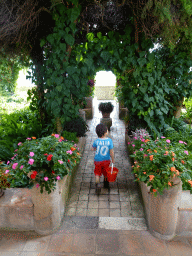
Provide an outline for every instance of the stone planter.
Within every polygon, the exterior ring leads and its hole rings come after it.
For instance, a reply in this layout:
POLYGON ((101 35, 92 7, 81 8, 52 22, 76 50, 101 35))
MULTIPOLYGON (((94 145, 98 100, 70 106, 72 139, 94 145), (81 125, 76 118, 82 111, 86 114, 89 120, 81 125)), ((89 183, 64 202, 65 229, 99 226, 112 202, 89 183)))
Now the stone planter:
MULTIPOLYGON (((35 186, 31 189, 25 188, 9 188, 5 190, 4 195, 0 199, 0 229, 23 231, 34 231, 41 235, 46 235, 54 233, 60 225, 65 211, 65 207, 70 194, 70 191, 72 184, 78 165, 72 170, 72 175, 67 175, 60 181, 56 182, 56 189, 49 194, 44 190, 43 194, 40 193, 40 189, 35 186)), ((80 137, 77 146, 80 150, 81 153, 83 153, 86 139, 84 137, 80 137)))
POLYGON ((107 126, 109 132, 110 130, 111 125, 112 127, 112 118, 102 118, 100 119, 100 123, 101 123, 107 126))
POLYGON ((169 189, 164 189, 162 196, 158 193, 156 197, 149 190, 151 189, 145 183, 141 182, 140 183, 141 190, 145 208, 149 231, 151 232, 151 234, 160 239, 166 240, 170 240, 176 235, 176 231, 178 218, 178 208, 180 203, 182 190, 182 184, 181 179, 178 183, 169 189))
POLYGON ((93 99, 90 95, 90 97, 85 97, 86 103, 86 108, 91 108, 92 110, 92 105, 93 99))
POLYGON ((3 189, 0 189, 0 199, 4 194, 4 193, 3 189))

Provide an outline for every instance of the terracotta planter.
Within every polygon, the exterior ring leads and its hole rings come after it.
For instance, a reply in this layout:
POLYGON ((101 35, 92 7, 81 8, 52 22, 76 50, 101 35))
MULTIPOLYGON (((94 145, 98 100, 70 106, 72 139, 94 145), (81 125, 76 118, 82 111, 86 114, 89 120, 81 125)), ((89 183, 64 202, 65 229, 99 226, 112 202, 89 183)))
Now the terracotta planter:
POLYGON ((180 203, 182 190, 182 184, 181 180, 176 179, 176 184, 168 189, 164 189, 162 196, 158 193, 156 197, 148 190, 150 189, 145 183, 141 182, 140 185, 143 199, 145 207, 145 211, 147 216, 147 219, 149 230, 153 236, 160 238, 158 239, 168 240, 172 239, 175 235, 178 219, 178 208, 180 203))

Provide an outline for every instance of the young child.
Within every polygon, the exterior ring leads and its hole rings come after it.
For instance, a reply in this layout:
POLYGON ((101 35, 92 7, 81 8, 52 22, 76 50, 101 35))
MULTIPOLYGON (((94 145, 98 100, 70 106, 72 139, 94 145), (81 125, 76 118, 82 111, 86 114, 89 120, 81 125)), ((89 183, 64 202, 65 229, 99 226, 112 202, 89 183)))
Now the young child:
POLYGON ((110 164, 110 157, 111 155, 112 163, 115 163, 114 158, 113 143, 111 139, 107 137, 108 131, 107 127, 103 124, 98 124, 96 127, 96 132, 98 136, 98 140, 97 138, 93 143, 92 148, 92 150, 96 150, 96 153, 94 159, 95 168, 94 172, 96 179, 96 193, 99 194, 101 190, 100 181, 100 177, 103 173, 104 177, 104 186, 105 188, 109 188, 109 183, 107 179, 106 167, 107 168, 108 168, 110 164))

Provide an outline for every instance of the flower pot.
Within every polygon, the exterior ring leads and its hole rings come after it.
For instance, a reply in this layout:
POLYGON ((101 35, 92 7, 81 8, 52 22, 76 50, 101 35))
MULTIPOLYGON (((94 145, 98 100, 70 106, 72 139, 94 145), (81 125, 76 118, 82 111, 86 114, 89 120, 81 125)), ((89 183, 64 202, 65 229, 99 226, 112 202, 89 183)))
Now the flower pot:
POLYGON ((110 118, 110 113, 108 113, 102 112, 102 117, 105 118, 110 118))
POLYGON ((100 124, 101 123, 107 126, 108 130, 109 132, 110 130, 111 125, 112 127, 112 119, 110 118, 101 118, 100 120, 100 124))
POLYGON ((153 193, 149 192, 149 189, 146 184, 142 182, 140 183, 142 194, 143 199, 145 206, 145 210, 146 212, 148 225, 150 233, 159 239, 168 240, 172 239, 175 235, 177 225, 178 217, 178 209, 181 198, 182 188, 182 182, 177 180, 177 184, 173 186, 168 189, 164 189, 162 196, 158 192, 156 198, 153 193))

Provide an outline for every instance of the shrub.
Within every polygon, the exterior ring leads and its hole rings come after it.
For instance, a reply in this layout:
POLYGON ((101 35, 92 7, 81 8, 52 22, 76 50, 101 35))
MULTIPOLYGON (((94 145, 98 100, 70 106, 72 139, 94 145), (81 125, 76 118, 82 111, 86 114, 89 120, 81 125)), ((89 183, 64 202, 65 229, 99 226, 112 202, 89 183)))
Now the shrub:
POLYGON ((19 146, 16 150, 16 154, 12 158, 11 162, 6 167, 5 174, 9 173, 9 177, 7 179, 11 187, 25 187, 32 188, 36 183, 36 186, 41 188, 40 192, 43 193, 43 187, 49 193, 55 189, 55 182, 63 178, 67 173, 71 174, 71 170, 76 166, 80 159, 80 154, 78 151, 77 145, 69 141, 65 141, 63 137, 57 134, 53 134, 49 136, 38 139, 34 138, 36 137, 29 138, 23 143, 19 142, 18 145, 19 146))
POLYGON ((64 137, 64 139, 70 141, 74 141, 76 144, 78 142, 77 135, 76 137, 76 132, 72 133, 73 132, 63 131, 62 133, 62 137, 64 137))
POLYGON ((85 137, 86 135, 87 130, 88 132, 88 126, 82 117, 79 116, 75 118, 70 121, 66 122, 64 126, 64 130, 69 132, 76 133, 76 136, 79 137, 85 137))
POLYGON ((102 102, 101 102, 98 107, 99 111, 101 111, 103 113, 111 113, 113 111, 114 107, 111 102, 106 102, 108 103, 102 102))

